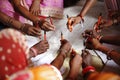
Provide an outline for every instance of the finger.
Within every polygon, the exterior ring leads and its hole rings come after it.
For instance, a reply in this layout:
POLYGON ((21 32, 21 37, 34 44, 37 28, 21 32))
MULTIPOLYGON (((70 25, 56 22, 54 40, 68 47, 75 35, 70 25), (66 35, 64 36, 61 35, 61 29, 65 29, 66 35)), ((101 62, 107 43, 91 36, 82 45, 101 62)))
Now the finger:
POLYGON ((43 26, 45 31, 54 31, 54 25, 53 27, 50 23, 46 22, 43 24, 43 26))
POLYGON ((38 14, 36 10, 35 12, 35 16, 38 16, 38 14))
POLYGON ((33 36, 41 36, 41 33, 37 31, 36 32, 34 27, 29 31, 29 35, 30 34, 33 36))
POLYGON ((41 29, 39 28, 33 27, 35 28, 33 28, 35 32, 40 33, 41 33, 41 29))
POLYGON ((34 14, 34 10, 30 12, 32 12, 32 14, 34 14))
POLYGON ((38 10, 37 12, 38 16, 40 14, 40 10, 38 10))
POLYGON ((76 22, 74 20, 72 23, 73 28, 76 24, 76 22))
POLYGON ((50 24, 50 23, 45 24, 47 25, 48 29, 52 30, 53 32, 55 30, 55 26, 50 24))
POLYGON ((64 39, 60 40, 62 45, 63 44, 64 44, 68 42, 67 40, 64 39))
POLYGON ((77 53, 73 48, 71 52, 71 57, 76 55, 77 53))

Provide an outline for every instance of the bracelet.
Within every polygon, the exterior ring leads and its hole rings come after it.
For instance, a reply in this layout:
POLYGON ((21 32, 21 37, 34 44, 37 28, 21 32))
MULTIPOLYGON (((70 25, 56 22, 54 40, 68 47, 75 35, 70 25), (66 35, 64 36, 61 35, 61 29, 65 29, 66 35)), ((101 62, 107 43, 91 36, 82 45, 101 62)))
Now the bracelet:
POLYGON ((78 15, 82 20, 84 23, 84 20, 83 16, 79 15, 78 15))
POLYGON ((110 60, 111 60, 111 52, 115 50, 112 49, 108 51, 107 54, 107 59, 110 60))
POLYGON ((98 38, 96 39, 100 41, 103 36, 99 35, 95 38, 98 38))
POLYGON ((85 75, 86 73, 95 71, 95 68, 92 66, 87 66, 87 67, 83 69, 82 74, 85 75))
POLYGON ((37 56, 37 52, 35 48, 31 47, 33 48, 30 48, 33 53, 34 53, 34 57, 37 56))

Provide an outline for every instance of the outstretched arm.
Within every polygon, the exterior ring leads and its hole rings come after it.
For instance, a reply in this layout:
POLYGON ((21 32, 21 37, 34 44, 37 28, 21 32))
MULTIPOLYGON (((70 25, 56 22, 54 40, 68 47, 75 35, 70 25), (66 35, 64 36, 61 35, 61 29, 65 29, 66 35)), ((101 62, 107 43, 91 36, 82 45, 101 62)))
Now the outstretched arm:
POLYGON ((83 17, 84 17, 90 8, 95 4, 97 0, 86 0, 85 4, 82 9, 79 15, 83 17))
POLYGON ((120 45, 120 36, 119 35, 115 35, 113 36, 103 36, 100 40, 100 42, 111 44, 116 45, 120 45))
POLYGON ((107 55, 109 58, 110 59, 114 60, 119 66, 120 64, 120 56, 119 52, 118 52, 114 50, 112 50, 101 44, 97 39, 93 38, 92 38, 88 40, 85 44, 87 48, 91 49, 95 49, 100 51, 107 55))
POLYGON ((23 24, 13 18, 12 18, 8 16, 2 12, 0 10, 0 22, 1 22, 6 25, 10 27, 10 26, 16 28, 16 29, 20 29, 23 24))
POLYGON ((24 17, 32 21, 33 22, 35 22, 39 20, 39 18, 38 17, 33 15, 33 14, 28 11, 30 10, 28 10, 24 7, 21 5, 21 0, 12 0, 12 2, 16 11, 20 12, 24 17))
POLYGON ((59 53, 55 59, 51 62, 51 64, 60 70, 60 69, 62 66, 65 59, 67 55, 67 53, 68 55, 71 49, 71 45, 67 40, 63 39, 62 41, 61 39, 61 47, 60 45, 59 53))

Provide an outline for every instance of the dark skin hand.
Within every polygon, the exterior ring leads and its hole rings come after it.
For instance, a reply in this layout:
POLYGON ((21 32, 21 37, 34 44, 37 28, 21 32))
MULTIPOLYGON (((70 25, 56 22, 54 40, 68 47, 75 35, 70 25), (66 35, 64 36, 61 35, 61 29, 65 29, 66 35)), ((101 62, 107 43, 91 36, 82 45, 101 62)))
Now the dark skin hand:
POLYGON ((108 48, 100 43, 97 39, 94 38, 91 38, 85 43, 86 48, 88 48, 88 49, 95 49, 95 50, 98 50, 104 53, 105 54, 110 57, 111 59, 114 60, 117 64, 120 65, 120 55, 119 52, 116 51, 114 50, 111 51, 111 49, 108 48), (110 51, 110 52, 109 51, 110 51), (109 53, 108 52, 109 52, 109 53))
POLYGON ((85 30, 82 34, 83 37, 86 38, 90 37, 97 38, 97 36, 100 36, 99 33, 98 33, 94 30, 85 30))
POLYGON ((41 0, 34 0, 30 8, 30 11, 32 14, 37 16, 40 15, 41 10, 40 9, 40 4, 41 0))
POLYGON ((48 41, 44 40, 43 40, 39 42, 33 46, 36 50, 38 54, 39 54, 43 53, 47 51, 48 48, 49 50, 49 46, 48 41))
POLYGON ((93 30, 87 30, 83 33, 82 34, 82 35, 85 39, 89 37, 93 38, 97 38, 96 39, 101 36, 100 40, 99 38, 98 40, 102 43, 105 43, 114 45, 118 45, 119 47, 120 43, 120 36, 118 35, 110 35, 102 36, 100 34, 93 30))
POLYGON ((27 24, 25 22, 25 25, 22 31, 27 34, 33 36, 37 36, 35 37, 41 36, 41 29, 36 27, 31 26, 33 25, 27 24))
POLYGON ((45 19, 41 19, 41 21, 38 21, 38 24, 42 30, 47 31, 54 31, 55 30, 55 26, 51 24, 47 21, 45 19))
POLYGON ((96 3, 97 0, 86 0, 85 4, 82 9, 80 13, 76 16, 72 17, 69 18, 70 22, 68 23, 67 21, 67 25, 75 26, 76 24, 80 23, 81 20, 83 20, 80 16, 84 17, 92 6, 96 3))
POLYGON ((1 22, 9 27, 10 27, 20 30, 20 31, 32 36, 41 36, 41 29, 39 28, 37 28, 31 25, 26 23, 21 23, 20 21, 13 19, 15 18, 10 17, 2 12, 0 12, 0 18, 1 16, 0 20, 1 22), (9 22, 8 23, 8 21, 9 21, 9 22))
POLYGON ((82 67, 84 68, 88 66, 91 66, 92 60, 92 56, 89 52, 88 50, 82 50, 82 55, 81 55, 83 59, 82 67))
POLYGON ((34 25, 35 24, 38 23, 38 25, 42 30, 49 31, 54 31, 55 30, 55 26, 49 23, 47 20, 39 18, 39 16, 36 16, 34 15, 30 12, 24 7, 21 5, 21 0, 13 0, 11 1, 16 11, 18 12, 23 16, 28 19, 32 21, 34 25))
POLYGON ((78 76, 80 67, 81 67, 82 63, 82 57, 74 51, 72 51, 71 54, 70 63, 69 61, 70 69, 68 76, 67 75, 66 80, 76 80, 78 76), (73 54, 74 54, 74 55, 73 56, 73 54))
POLYGON ((62 41, 61 39, 61 45, 58 52, 60 53, 57 55, 57 57, 50 63, 53 65, 57 68, 60 69, 61 68, 66 57, 67 53, 69 53, 71 49, 71 45, 67 40, 63 39, 62 41))

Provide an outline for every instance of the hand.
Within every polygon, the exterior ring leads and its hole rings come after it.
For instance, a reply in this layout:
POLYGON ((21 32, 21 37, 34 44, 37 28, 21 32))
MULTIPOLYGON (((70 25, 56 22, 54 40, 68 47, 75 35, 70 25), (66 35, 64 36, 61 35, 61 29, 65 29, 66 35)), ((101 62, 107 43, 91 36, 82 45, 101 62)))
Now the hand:
POLYGON ((70 24, 70 26, 74 26, 79 23, 80 23, 81 19, 82 21, 81 17, 77 16, 76 17, 72 17, 68 18, 67 26, 68 28, 70 24))
POLYGON ((30 11, 32 14, 37 16, 40 15, 41 12, 40 7, 40 0, 34 0, 30 8, 30 11))
POLYGON ((99 42, 100 41, 94 38, 89 37, 89 39, 88 37, 85 43, 86 48, 91 49, 98 49, 102 44, 99 42))
POLYGON ((41 36, 41 29, 39 28, 33 27, 32 25, 28 24, 24 23, 26 24, 23 24, 22 28, 21 26, 21 31, 22 31, 27 34, 33 36, 41 36))
POLYGON ((82 57, 83 61, 82 66, 84 68, 88 66, 91 66, 92 62, 92 55, 88 52, 90 51, 85 50, 82 50, 82 57))
POLYGON ((44 40, 43 40, 39 42, 32 47, 37 50, 35 51, 39 54, 43 53, 47 51, 48 48, 49 50, 49 46, 48 41, 44 40))
POLYGON ((63 39, 62 41, 61 39, 61 44, 60 49, 59 49, 61 53, 63 53, 66 57, 68 52, 69 53, 71 49, 72 46, 71 45, 67 40, 63 39))
POLYGON ((85 38, 91 37, 94 38, 98 38, 99 35, 100 37, 99 33, 98 33, 94 30, 85 30, 83 34, 82 32, 82 36, 85 38))
POLYGON ((79 54, 75 54, 75 55, 71 57, 69 64, 70 66, 70 70, 68 75, 66 79, 67 80, 76 80, 78 76, 80 68, 82 64, 82 58, 79 54))
POLYGON ((45 19, 41 19, 38 23, 41 29, 47 31, 54 31, 55 30, 55 26, 51 24, 47 21, 45 19))
POLYGON ((102 29, 110 27, 113 23, 113 20, 111 19, 105 20, 107 19, 102 19, 100 26, 99 30, 100 29, 102 29))
POLYGON ((79 68, 76 68, 79 70, 81 65, 82 63, 82 58, 78 53, 77 55, 76 51, 74 51, 70 53, 75 55, 73 56, 72 54, 71 56, 69 66, 70 64, 70 68, 74 68, 79 67, 79 68))

